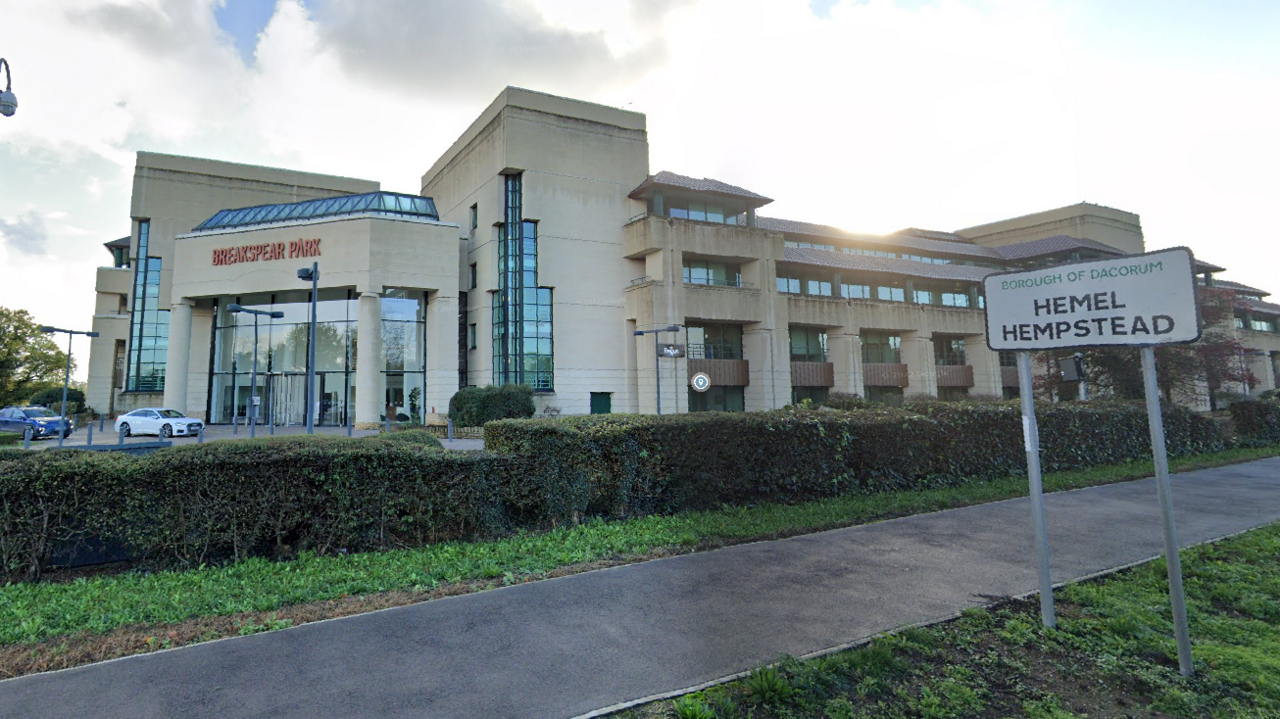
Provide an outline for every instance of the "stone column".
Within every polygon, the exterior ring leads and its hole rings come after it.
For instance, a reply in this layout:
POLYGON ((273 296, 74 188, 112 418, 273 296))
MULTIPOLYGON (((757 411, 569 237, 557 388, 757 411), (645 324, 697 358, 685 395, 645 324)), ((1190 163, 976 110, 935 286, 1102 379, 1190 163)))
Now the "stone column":
POLYGON ((981 335, 971 335, 965 337, 966 343, 965 349, 967 363, 973 367, 974 379, 974 386, 971 391, 973 394, 990 395, 1001 398, 1003 394, 1003 377, 999 363, 999 354, 986 347, 985 338, 981 335))
POLYGON ((174 409, 185 414, 187 410, 188 381, 193 303, 186 297, 172 303, 170 309, 170 321, 163 400, 165 407, 174 409))
POLYGON ((834 378, 834 385, 830 391, 844 393, 861 394, 862 390, 858 382, 860 362, 858 344, 856 335, 848 333, 842 328, 838 328, 828 335, 828 359, 833 364, 834 378))
POLYGON ((361 292, 358 302, 356 385, 356 400, 355 415, 356 427, 362 429, 376 429, 380 424, 379 416, 385 403, 382 375, 381 338, 382 328, 380 294, 373 292, 361 292))
POLYGON ((458 297, 446 295, 442 292, 436 292, 428 301, 425 316, 426 348, 425 368, 426 386, 423 409, 425 423, 443 422, 447 417, 449 401, 458 388, 458 297), (432 412, 439 416, 430 418, 432 412))
POLYGON ((904 336, 902 340, 903 345, 902 352, 904 361, 908 366, 908 380, 909 384, 903 394, 909 397, 915 395, 937 396, 937 374, 932 338, 918 334, 914 336, 904 336))

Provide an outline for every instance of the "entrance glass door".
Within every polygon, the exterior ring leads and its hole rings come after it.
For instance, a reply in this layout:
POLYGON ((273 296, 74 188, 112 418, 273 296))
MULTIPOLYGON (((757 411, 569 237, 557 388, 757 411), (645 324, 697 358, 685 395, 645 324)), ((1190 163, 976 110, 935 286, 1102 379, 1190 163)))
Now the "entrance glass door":
POLYGON ((271 420, 278 426, 300 425, 305 423, 305 388, 306 378, 305 374, 294 374, 272 374, 270 379, 267 402, 269 403, 271 420))

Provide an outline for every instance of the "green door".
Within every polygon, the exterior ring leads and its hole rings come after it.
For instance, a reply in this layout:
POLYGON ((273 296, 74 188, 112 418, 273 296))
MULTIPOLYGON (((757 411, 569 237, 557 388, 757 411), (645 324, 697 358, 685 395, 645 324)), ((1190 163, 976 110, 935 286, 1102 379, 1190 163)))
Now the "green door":
POLYGON ((611 393, 601 392, 592 392, 590 395, 590 414, 607 414, 611 413, 611 393))

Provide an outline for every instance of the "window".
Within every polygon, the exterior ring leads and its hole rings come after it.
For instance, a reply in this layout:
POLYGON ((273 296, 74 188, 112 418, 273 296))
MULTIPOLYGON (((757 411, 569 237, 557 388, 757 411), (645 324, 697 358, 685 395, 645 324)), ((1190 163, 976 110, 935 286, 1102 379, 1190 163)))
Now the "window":
POLYGON ((849 299, 869 299, 871 296, 871 290, 870 286, 863 284, 857 284, 841 283, 841 297, 849 299))
POLYGON ((607 392, 590 392, 590 414, 611 414, 611 393, 607 392))
POLYGON ((888 258, 893 259, 898 258, 898 254, 893 252, 855 248, 842 247, 841 251, 848 254, 888 258))
POLYGON ((829 388, 825 387, 815 387, 793 386, 791 396, 791 403, 796 405, 800 404, 806 400, 816 404, 826 401, 829 395, 829 388))
POLYGON ((739 265, 721 262, 698 260, 684 260, 683 277, 685 283, 690 284, 736 287, 741 287, 742 283, 739 265))
POLYGON ((668 207, 668 217, 721 224, 738 225, 737 211, 732 208, 727 208, 721 204, 702 201, 688 201, 676 199, 671 201, 668 207))
POLYGON ((476 262, 469 265, 469 289, 476 289, 478 285, 478 271, 476 262))
POLYGON ((799 278, 793 277, 777 276, 777 290, 779 293, 796 294, 800 294, 801 290, 801 283, 799 278))
POLYGON ((473 204, 470 208, 470 229, 473 233, 478 227, 478 204, 473 204))
POLYGON ((552 289, 537 286, 537 223, 522 218, 522 177, 519 173, 505 176, 504 223, 499 227, 498 258, 499 280, 493 306, 493 384, 529 384, 535 391, 549 392, 554 390, 553 316, 552 289))
POLYGON ((1236 329, 1244 329, 1245 325, 1245 319, 1237 315, 1234 319, 1234 325, 1236 329))
POLYGON ((970 307, 970 296, 968 292, 953 291, 951 292, 940 292, 941 305, 952 307, 970 307))
POLYGON ((998 355, 999 359, 999 366, 1004 367, 1017 367, 1017 359, 1016 352, 1010 351, 999 351, 998 355))
POLYGON ((932 290, 926 289, 914 289, 912 293, 913 297, 913 302, 916 304, 927 305, 936 304, 935 299, 935 294, 932 290))
POLYGON ((965 347, 964 337, 936 335, 933 340, 935 360, 936 365, 957 366, 966 364, 965 347))
POLYGON ((745 411, 744 388, 740 386, 713 386, 704 392, 699 392, 689 387, 689 412, 712 411, 719 411, 740 412, 745 411))
POLYGON ((138 227, 139 234, 138 257, 133 286, 129 354, 127 366, 128 375, 127 386, 128 391, 163 391, 168 343, 169 311, 158 309, 162 258, 149 256, 149 220, 140 220, 138 227))
POLYGON ((884 332, 872 331, 863 331, 862 337, 863 363, 901 364, 901 336, 884 332))
POLYGON ((894 386, 865 386, 865 396, 869 401, 887 404, 895 406, 900 406, 903 402, 903 388, 894 386))
POLYGON ((734 324, 710 324, 703 326, 687 326, 686 331, 687 357, 691 359, 742 359, 742 326, 734 324))
POLYGON ((790 362, 826 362, 827 334, 824 329, 807 327, 792 326, 789 331, 790 339, 790 362))
POLYGON ((809 279, 806 283, 806 294, 813 296, 821 296, 828 297, 832 295, 832 284, 830 281, 814 279, 809 279))
POLYGON ((477 328, 477 324, 473 323, 469 325, 469 331, 468 348, 472 350, 477 349, 477 334, 478 336, 477 328))
POLYGON ((1263 319, 1252 319, 1250 322, 1250 329, 1262 332, 1276 332, 1276 325, 1273 320, 1263 319))
POLYGON ((797 241, 788 241, 790 240, 784 242, 784 247, 789 248, 807 248, 820 249, 830 251, 836 251, 836 246, 825 244, 797 241))
POLYGON ((882 301, 901 302, 905 302, 905 288, 898 286, 876 286, 876 298, 882 301))

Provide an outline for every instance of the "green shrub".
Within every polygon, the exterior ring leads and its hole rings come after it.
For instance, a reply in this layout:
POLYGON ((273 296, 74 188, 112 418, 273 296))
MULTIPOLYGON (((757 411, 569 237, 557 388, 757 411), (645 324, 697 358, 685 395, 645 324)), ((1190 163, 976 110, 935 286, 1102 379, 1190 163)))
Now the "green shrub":
POLYGON ((872 408, 876 405, 855 393, 831 392, 826 399, 819 403, 823 406, 845 411, 852 411, 872 408))
POLYGON ((535 411, 532 388, 527 385, 517 385, 509 384, 478 387, 469 387, 461 389, 452 396, 449 406, 449 415, 457 426, 465 427, 480 426, 492 420, 533 417, 535 411))
POLYGON ((1231 416, 1236 430, 1241 436, 1257 442, 1272 443, 1280 443, 1280 401, 1273 399, 1239 401, 1232 403, 1230 407, 1231 416))
POLYGON ((521 526, 534 527, 567 521, 567 517, 546 515, 545 509, 554 505, 529 488, 546 486, 535 461, 483 452, 444 452, 429 444, 387 439, 299 436, 171 447, 143 457, 67 450, 32 452, 5 450, 0 455, 0 581, 38 578, 54 549, 89 536, 122 542, 132 556, 151 566, 191 566, 252 556, 289 557, 301 551, 340 553, 416 546, 448 539, 501 535, 521 526))
MULTIPOLYGON (((556 498, 583 513, 613 516, 709 508, 766 501, 796 502, 848 493, 927 488, 1026 472, 1020 411, 1003 403, 928 403, 909 411, 882 407, 852 412, 695 413, 682 415, 606 415, 496 422, 485 425, 486 447, 493 451, 541 458, 554 481, 556 498)), ((1044 471, 1075 469, 1150 457, 1146 412, 1141 405, 1113 403, 1042 405, 1038 410, 1044 471)), ((1211 451, 1225 446, 1215 423, 1180 407, 1168 407, 1165 418, 1167 445, 1171 456, 1211 451)))
MULTIPOLYGON (((63 387, 59 386, 46 388, 31 396, 27 404, 46 407, 56 412, 60 412, 63 393, 63 387)), ((67 415, 75 415, 84 411, 86 397, 82 390, 74 388, 67 388, 67 415)))
POLYGON ((365 439, 377 441, 377 440, 408 444, 428 448, 443 449, 443 445, 437 437, 429 430, 419 427, 407 429, 395 429, 389 434, 385 433, 371 436, 365 439))

